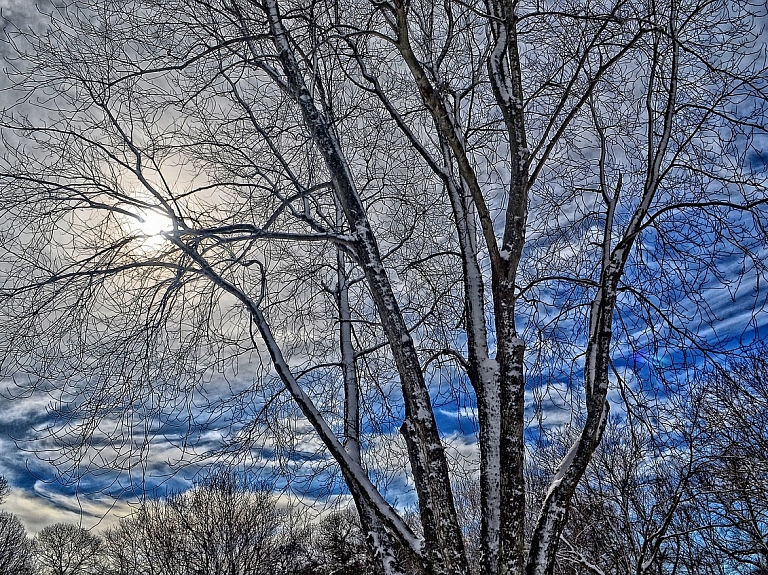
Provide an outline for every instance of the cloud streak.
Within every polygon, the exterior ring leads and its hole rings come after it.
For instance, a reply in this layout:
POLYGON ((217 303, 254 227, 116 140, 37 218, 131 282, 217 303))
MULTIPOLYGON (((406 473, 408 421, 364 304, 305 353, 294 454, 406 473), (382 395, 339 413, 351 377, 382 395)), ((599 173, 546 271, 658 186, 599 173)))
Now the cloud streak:
POLYGON ((9 498, 3 506, 3 510, 12 513, 20 518, 30 536, 34 535, 48 525, 60 522, 74 523, 88 529, 103 530, 116 523, 122 518, 130 514, 131 508, 129 504, 106 496, 94 497, 80 497, 59 492, 54 486, 37 481, 32 490, 17 488, 12 488, 9 498))

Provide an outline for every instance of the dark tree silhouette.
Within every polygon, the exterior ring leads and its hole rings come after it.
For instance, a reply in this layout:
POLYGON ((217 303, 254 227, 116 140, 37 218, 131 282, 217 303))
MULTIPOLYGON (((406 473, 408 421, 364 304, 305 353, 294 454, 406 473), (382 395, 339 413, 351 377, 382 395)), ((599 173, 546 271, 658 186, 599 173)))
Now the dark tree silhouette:
POLYGON ((79 526, 68 523, 57 523, 48 526, 41 530, 33 539, 33 548, 37 570, 44 575, 97 575, 101 570, 100 561, 103 543, 100 537, 79 526))
POLYGON ((199 574, 257 575, 287 572, 278 569, 278 550, 282 542, 283 517, 276 506, 276 498, 267 492, 253 489, 236 476, 226 473, 216 473, 185 492, 171 494, 164 498, 144 502, 136 512, 105 534, 106 546, 106 558, 110 573, 117 575, 174 575, 180 573, 199 574))
POLYGON ((0 515, 0 575, 33 575, 33 560, 31 543, 21 522, 15 515, 2 511, 0 515))

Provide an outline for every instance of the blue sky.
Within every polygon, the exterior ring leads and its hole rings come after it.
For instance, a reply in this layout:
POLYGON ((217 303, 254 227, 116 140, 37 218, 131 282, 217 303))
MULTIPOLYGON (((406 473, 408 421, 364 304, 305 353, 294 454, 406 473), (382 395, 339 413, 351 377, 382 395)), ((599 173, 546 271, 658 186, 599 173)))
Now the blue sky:
MULTIPOLYGON (((10 481, 13 492, 3 508, 20 516, 31 533, 47 524, 64 520, 82 523, 86 527, 107 525, 128 511, 125 502, 135 496, 134 486, 144 486, 150 490, 180 489, 188 485, 209 459, 205 455, 219 446, 233 432, 241 430, 241 424, 265 398, 257 398, 241 412, 224 410, 219 419, 206 412, 230 393, 244 391, 254 380, 229 372, 226 378, 217 373, 207 384, 209 402, 193 404, 174 403, 152 423, 149 455, 128 471, 119 472, 99 464, 76 485, 57 480, 56 471, 44 460, 61 456, 56 445, 45 440, 45 428, 54 422, 48 414, 51 399, 48 395, 20 396, 12 381, 0 382, 0 473, 10 481), (194 424, 187 430, 185 418, 174 419, 172 407, 193 415, 194 424), (193 445, 184 444, 191 434, 193 445)), ((707 323, 687 326, 706 341, 719 339, 726 349, 740 343, 753 343, 755 327, 760 338, 768 334, 768 320, 763 307, 768 290, 759 273, 736 257, 719 262, 725 276, 735 279, 730 286, 718 284, 705 285, 699 299, 707 305, 707 323)), ((330 464, 312 431, 287 407, 283 415, 293 431, 292 446, 281 459, 276 456, 270 433, 265 432, 245 459, 279 490, 287 486, 280 476, 280 465, 291 469, 296 475, 294 486, 311 496, 344 494, 338 478, 325 467, 330 464)), ((454 393, 454 387, 437 377, 432 382, 438 423, 444 436, 450 441, 458 459, 473 459, 475 452, 473 405, 470 397, 454 393)), ((405 458, 397 430, 399 424, 397 399, 393 401, 394 412, 371 442, 375 444, 372 474, 393 501, 406 506, 412 501, 405 475, 405 458)), ((676 352, 648 347, 643 329, 629 334, 641 342, 639 349, 618 349, 616 365, 637 368, 641 375, 676 363, 676 352)), ((555 374, 539 406, 546 426, 568 422, 572 414, 559 403, 558 392, 567 393, 570 378, 579 379, 578 360, 566 359, 573 371, 555 374)), ((23 20, 31 4, 20 0, 0 0, 5 15, 23 20)), ((751 170, 764 173, 767 158, 754 150, 746 157, 751 170)), ((534 423, 536 402, 532 391, 528 415, 534 423)), ((251 366, 245 359, 238 372, 249 373, 257 360, 251 366)), ((98 436, 107 451, 114 448, 106 437, 98 436)), ((569 294, 545 294, 555 302, 569 294)), ((633 311, 628 309, 624 316, 631 322, 633 311)), ((701 321, 701 316, 694 315, 693 324, 701 321)))
MULTIPOLYGON (((194 461, 194 456, 216 449, 240 424, 231 417, 242 417, 265 400, 247 395, 253 403, 245 412, 224 411, 224 417, 205 423, 208 418, 204 410, 229 394, 245 390, 253 383, 246 376, 229 373, 226 378, 221 374, 208 381, 209 402, 197 407, 191 435, 195 438, 195 452, 184 452, 183 445, 188 434, 185 419, 177 420, 171 412, 156 425, 149 455, 143 465, 132 470, 133 487, 128 475, 105 468, 84 476, 78 485, 57 480, 56 470, 45 461, 46 456, 59 457, 56 447, 43 440, 46 426, 55 422, 47 412, 52 404, 48 395, 20 396, 12 381, 6 380, 0 388, 0 473, 11 482, 12 492, 3 509, 18 515, 32 534, 51 522, 67 521, 104 528, 131 510, 126 502, 135 498, 142 480, 151 494, 186 488, 203 468, 201 464, 212 460, 194 461), (50 453, 39 450, 51 446, 50 453)), ((727 347, 753 343, 757 325, 758 339, 768 335, 768 316, 762 306, 768 293, 768 286, 753 269, 744 269, 741 259, 720 261, 724 275, 743 278, 732 290, 717 284, 702 294, 715 328, 693 326, 705 340, 721 339, 727 347)), ((287 406, 283 417, 294 418, 290 424, 296 433, 295 446, 280 459, 267 438, 246 457, 267 483, 279 490, 286 488, 286 482, 280 475, 280 466, 290 467, 294 473, 293 487, 308 497, 343 496, 345 492, 339 478, 311 430, 287 406)), ((474 409, 472 398, 455 387, 456 372, 447 370, 432 377, 431 384, 438 423, 457 460, 471 461, 476 455, 474 409)), ((414 503, 405 474, 406 460, 398 433, 399 417, 396 410, 372 440, 377 457, 390 460, 388 466, 371 466, 372 476, 394 503, 406 507, 414 503)), ((527 414, 534 433, 538 415, 545 426, 567 424, 571 418, 570 408, 562 403, 568 392, 568 377, 579 379, 578 365, 575 372, 561 374, 550 380, 543 378, 540 386, 533 380, 527 414)), ((675 351, 642 347, 616 353, 616 366, 636 369, 640 376, 647 376, 654 370, 668 368, 678 360, 675 351)), ((237 371, 243 375, 252 371, 246 362, 237 371)), ((632 316, 632 309, 623 311, 628 318, 632 316)), ((635 333, 638 340, 643 340, 643 333, 635 333)))
MULTIPOLYGON (((120 484, 115 483, 118 474, 103 470, 97 476, 86 476, 78 487, 57 482, 55 470, 31 449, 42 447, 29 444, 27 440, 41 437, 41 431, 52 421, 46 413, 51 400, 46 395, 7 399, 15 390, 6 383, 1 401, 0 438, 0 471, 12 484, 11 496, 2 508, 18 515, 32 534, 52 522, 67 521, 104 528, 131 510, 125 501, 136 498, 128 488, 126 476, 122 475, 120 484), (122 499, 116 502, 113 496, 122 493, 122 499)), ((473 459, 476 449, 474 434, 476 430, 472 400, 466 396, 459 396, 435 378, 432 385, 436 407, 436 415, 441 431, 463 458, 473 459)), ((178 446, 171 443, 181 441, 182 430, 169 427, 155 439, 146 468, 146 486, 161 494, 167 489, 181 489, 189 485, 202 468, 197 462, 180 468, 167 463, 183 457, 178 446)), ((289 458, 289 463, 307 465, 303 472, 298 470, 294 485, 311 498, 314 494, 328 496, 328 480, 334 477, 331 491, 342 495, 344 491, 337 476, 324 473, 314 476, 317 466, 329 462, 319 455, 310 430, 305 429, 306 437, 289 458)), ((749 282, 745 282, 743 298, 718 291, 709 299, 713 310, 722 320, 723 327, 736 337, 743 333, 749 322, 753 320, 751 308, 754 302, 749 282)), ((413 503, 405 475, 382 468, 383 475, 372 474, 382 485, 386 484, 389 497, 404 507, 413 503)), ((545 426, 566 423, 571 419, 571 411, 558 403, 560 396, 551 388, 540 403, 545 426)), ((266 446, 252 455, 265 480, 278 489, 286 487, 275 469, 275 453, 266 446)), ((648 350, 640 350, 628 358, 641 373, 649 366, 662 367, 674 361, 669 355, 655 356, 648 350)), ((404 459, 396 429, 392 426, 388 436, 381 436, 380 450, 404 459)), ((218 445, 223 436, 212 430, 200 429, 199 452, 218 445)), ((768 316, 763 312, 758 318, 762 335, 768 333, 768 316)), ((528 418, 535 424, 534 399, 530 396, 528 418)), ((226 428, 230 422, 220 421, 219 426, 226 428)), ((565 392, 567 386, 564 381, 561 391, 565 392)))

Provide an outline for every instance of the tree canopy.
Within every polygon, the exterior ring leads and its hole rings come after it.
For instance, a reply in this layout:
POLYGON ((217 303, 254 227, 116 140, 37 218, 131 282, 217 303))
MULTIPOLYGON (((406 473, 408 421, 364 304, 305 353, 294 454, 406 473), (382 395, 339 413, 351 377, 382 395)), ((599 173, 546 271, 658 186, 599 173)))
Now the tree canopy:
POLYGON ((552 574, 574 498, 605 433, 611 403, 623 410, 675 395, 683 374, 759 337, 765 315, 766 89, 765 4, 722 0, 509 1, 303 0, 64 0, 43 8, 42 25, 6 27, 5 62, 11 79, 0 121, 0 261, 2 371, 28 390, 51 395, 53 416, 45 451, 66 478, 105 468, 122 472, 115 485, 146 480, 151 454, 170 441, 177 464, 221 456, 294 475, 315 495, 323 484, 354 498, 370 550, 386 573, 467 574, 471 568, 452 485, 464 469, 480 483, 479 557, 482 574, 552 574), (525 476, 529 449, 545 448, 551 427, 567 420, 575 430, 540 487, 525 476), (418 505, 418 528, 405 520, 398 497, 407 485, 418 505))

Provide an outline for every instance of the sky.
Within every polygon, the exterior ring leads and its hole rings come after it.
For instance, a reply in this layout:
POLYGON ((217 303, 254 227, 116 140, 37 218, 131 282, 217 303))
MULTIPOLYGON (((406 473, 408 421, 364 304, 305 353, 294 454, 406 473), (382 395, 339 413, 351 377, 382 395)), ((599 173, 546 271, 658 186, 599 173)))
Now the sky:
MULTIPOLYGON (((48 412, 52 402, 48 395, 20 396, 12 381, 0 382, 0 473, 10 481, 11 493, 3 509, 19 516, 32 535, 51 522, 67 521, 102 530, 130 512, 129 502, 135 495, 123 476, 103 470, 100 475, 90 475, 76 487, 57 480, 57 471, 45 461, 47 453, 34 451, 47 443, 30 444, 29 440, 44 436, 46 426, 54 421, 48 412)), ((150 452, 141 471, 146 473, 146 485, 158 494, 167 489, 181 489, 190 484, 201 470, 201 462, 190 463, 174 473, 167 462, 185 460, 184 441, 185 431, 166 419, 155 429, 150 452)), ((326 460, 316 439, 300 420, 289 423, 296 433, 293 459, 277 464, 268 444, 252 454, 252 458, 278 490, 286 486, 278 480, 281 465, 306 465, 307 473, 303 485, 309 494, 322 492, 330 475, 324 471, 312 476, 313 465, 320 468, 326 460)), ((753 305, 768 294, 764 285, 756 286, 748 270, 743 282, 732 291, 721 289, 707 294, 706 299, 711 313, 718 318, 719 334, 739 336, 752 318, 753 305)), ((432 387, 440 401, 436 414, 441 431, 461 457, 471 460, 476 454, 474 413, 471 401, 439 394, 439 382, 435 381, 432 387)), ((230 424, 239 429, 231 411, 210 428, 203 425, 193 431, 198 440, 197 448, 202 453, 222 440, 221 430, 227 430, 230 424)), ((381 473, 380 482, 388 485, 390 498, 406 507, 410 502, 403 464, 381 473)), ((547 425, 567 424, 571 413, 557 405, 557 393, 550 393, 541 408, 546 413, 547 425)), ((18 21, 35 17, 27 13, 31 3, 24 0, 0 0, 4 17, 18 21)), ((220 386, 222 395, 249 386, 248 379, 229 373, 227 379, 210 381, 214 401, 220 399, 216 391, 220 386)), ((395 461, 404 456, 394 427, 377 439, 381 444, 379 450, 395 461)), ((646 350, 639 350, 634 356, 636 363, 661 364, 671 358, 646 350)), ((763 311, 758 320, 760 335, 768 333, 768 319, 763 311)), ((733 267, 732 274, 742 274, 741 262, 722 262, 733 267)), ((749 163, 765 165, 765 158, 750 156, 749 163)), ((189 408, 204 419, 204 405, 189 408)), ((246 362, 239 371, 247 374, 252 369, 246 362)), ((338 477, 336 487, 331 487, 338 495, 338 477)), ((534 399, 528 403, 533 411, 534 399)))

